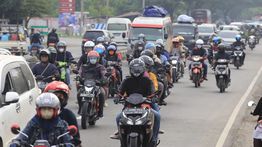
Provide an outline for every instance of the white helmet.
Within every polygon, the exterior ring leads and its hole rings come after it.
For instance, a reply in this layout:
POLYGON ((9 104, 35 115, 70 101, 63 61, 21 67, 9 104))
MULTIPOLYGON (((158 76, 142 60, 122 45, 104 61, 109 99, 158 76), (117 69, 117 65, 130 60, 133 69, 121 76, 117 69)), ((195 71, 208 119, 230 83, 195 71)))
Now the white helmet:
POLYGON ((60 109, 60 102, 58 98, 55 94, 51 93, 43 93, 37 97, 36 100, 36 107, 37 109, 45 107, 57 109, 55 110, 58 110, 60 109))
POLYGON ((95 45, 96 44, 92 41, 87 41, 86 43, 85 41, 84 47, 89 48, 93 48, 95 45))
POLYGON ((203 45, 204 43, 205 42, 201 39, 199 39, 196 41, 196 45, 203 45))
POLYGON ((6 49, 2 48, 0 48, 0 55, 12 55, 10 51, 6 49))

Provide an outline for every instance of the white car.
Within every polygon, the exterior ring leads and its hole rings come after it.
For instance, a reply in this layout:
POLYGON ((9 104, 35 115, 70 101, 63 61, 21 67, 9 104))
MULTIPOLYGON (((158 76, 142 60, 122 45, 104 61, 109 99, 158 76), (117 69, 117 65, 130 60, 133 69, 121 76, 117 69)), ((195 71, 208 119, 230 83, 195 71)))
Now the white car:
POLYGON ((1 82, 0 89, 1 90, 0 97, 0 147, 7 147, 10 142, 15 136, 15 135, 11 133, 11 128, 10 130, 12 124, 17 123, 23 128, 24 128, 28 121, 34 116, 35 112, 35 99, 41 92, 37 85, 33 75, 27 63, 24 58, 20 56, 4 55, 0 55, 0 77, 1 75, 0 84, 1 82))

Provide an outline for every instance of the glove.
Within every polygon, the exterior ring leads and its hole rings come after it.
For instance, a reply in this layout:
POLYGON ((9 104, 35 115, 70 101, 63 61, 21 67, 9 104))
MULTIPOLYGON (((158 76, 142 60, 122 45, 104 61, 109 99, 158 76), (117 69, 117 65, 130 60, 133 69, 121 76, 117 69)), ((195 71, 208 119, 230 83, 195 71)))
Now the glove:
POLYGON ((36 80, 43 80, 45 78, 43 76, 39 75, 37 75, 36 78, 36 80))

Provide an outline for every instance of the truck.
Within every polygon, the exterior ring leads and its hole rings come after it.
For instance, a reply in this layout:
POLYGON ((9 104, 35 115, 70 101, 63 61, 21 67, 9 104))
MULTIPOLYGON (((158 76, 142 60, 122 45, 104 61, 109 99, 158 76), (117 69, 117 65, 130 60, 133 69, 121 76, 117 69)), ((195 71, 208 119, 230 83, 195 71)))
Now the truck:
POLYGON ((211 11, 208 9, 194 9, 195 10, 192 10, 191 15, 194 19, 195 21, 195 23, 199 24, 208 23, 212 23, 211 11))

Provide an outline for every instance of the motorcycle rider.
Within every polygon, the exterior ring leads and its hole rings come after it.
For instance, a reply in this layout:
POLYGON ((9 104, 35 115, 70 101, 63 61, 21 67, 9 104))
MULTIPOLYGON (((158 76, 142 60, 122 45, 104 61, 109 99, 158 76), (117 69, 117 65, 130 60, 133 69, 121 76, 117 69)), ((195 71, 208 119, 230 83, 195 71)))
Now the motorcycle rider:
POLYGON ((142 41, 146 44, 147 43, 145 35, 141 33, 141 34, 138 35, 138 40, 142 41))
POLYGON ((49 43, 54 43, 55 45, 59 42, 59 38, 56 32, 56 30, 54 27, 48 35, 47 38, 47 45, 49 48, 49 43))
POLYGON ((167 59, 168 61, 170 59, 170 55, 168 51, 166 49, 165 51, 164 41, 162 39, 158 39, 157 41, 156 39, 156 45, 160 45, 161 46, 160 50, 161 48, 161 54, 164 55, 167 59))
MULTIPOLYGON (((68 102, 70 90, 68 86, 63 82, 59 81, 54 81, 45 86, 44 92, 49 92, 55 94, 58 98, 60 102, 60 110, 59 117, 63 120, 65 120, 68 124, 69 125, 73 125, 77 127, 78 128, 77 120, 75 114, 70 110, 66 108, 65 108, 68 102)), ((74 136, 73 137, 73 143, 76 147, 80 147, 81 145, 81 143, 79 131, 76 132, 78 133, 74 136)))
POLYGON ((144 41, 140 40, 139 40, 135 42, 133 49, 129 49, 127 52, 126 57, 127 55, 127 61, 130 62, 134 59, 139 58, 141 53, 144 49, 145 47, 145 45, 144 41))
MULTIPOLYGON (((145 63, 140 59, 135 59, 131 61, 129 66, 131 77, 129 77, 123 81, 120 87, 119 97, 120 95, 120 97, 127 96, 127 97, 132 94, 137 93, 143 95, 143 97, 146 97, 153 100, 152 98, 154 95, 154 87, 152 82, 149 78, 145 77, 144 78, 145 67, 145 63)), ((159 129, 160 127, 160 116, 159 109, 156 103, 152 102, 152 111, 154 114, 154 120, 153 133, 151 145, 150 147, 155 147, 157 143, 159 129)), ((116 120, 118 126, 119 124, 121 114, 118 114, 116 120)), ((117 138, 119 137, 119 133, 115 133, 111 138, 117 138)), ((120 99, 116 99, 117 102, 120 99)))
MULTIPOLYGON (((106 92, 105 88, 104 88, 107 83, 107 81, 105 75, 106 71, 104 66, 100 64, 99 63, 99 58, 100 58, 99 54, 95 51, 90 51, 87 56, 88 61, 86 66, 81 66, 80 71, 81 71, 80 74, 81 79, 85 80, 87 79, 96 80, 101 88, 100 89, 101 91, 99 95, 99 110, 98 115, 99 117, 103 117, 103 109, 105 101, 106 92)), ((80 113, 82 105, 82 100, 79 96, 79 92, 77 97, 79 108, 78 113, 80 113)), ((80 81, 81 83, 84 81, 80 81)))
POLYGON ((117 65, 114 66, 118 72, 117 73, 117 78, 121 81, 122 81, 122 77, 121 60, 119 57, 119 56, 117 52, 117 48, 113 45, 109 45, 107 49, 106 50, 106 55, 104 59, 106 60, 106 68, 108 65, 108 61, 117 62, 117 65))
MULTIPOLYGON (((208 67, 206 63, 204 62, 207 57, 207 54, 206 49, 203 48, 204 41, 202 39, 198 39, 196 42, 196 46, 192 51, 190 56, 192 57, 193 56, 198 56, 202 57, 202 58, 201 62, 204 70, 203 73, 203 79, 206 80, 207 80, 207 75, 208 67)), ((189 70, 191 70, 191 63, 189 66, 189 70)), ((190 75, 190 79, 192 78, 190 75)))
POLYGON ((245 55, 246 55, 244 51, 246 48, 245 47, 245 43, 241 40, 241 38, 242 40, 241 35, 237 35, 236 34, 235 39, 236 40, 232 45, 233 50, 235 50, 235 47, 240 47, 243 52, 243 57, 242 64, 244 64, 245 59, 245 55))
POLYGON ((66 48, 67 50, 67 46, 66 42, 62 41, 61 41, 57 43, 57 49, 56 64, 58 64, 60 62, 65 62, 67 63, 66 68, 66 77, 65 82, 68 86, 69 84, 69 88, 71 86, 70 79, 70 66, 69 66, 72 62, 74 59, 71 53, 72 52, 67 51, 66 48))
MULTIPOLYGON (((226 59, 228 62, 229 64, 231 57, 230 59, 230 55, 225 52, 226 48, 227 48, 226 45, 225 46, 222 42, 218 47, 218 51, 214 58, 213 65, 214 63, 214 69, 215 69, 217 65, 217 61, 220 59, 226 59)), ((231 72, 229 67, 228 71, 229 83, 231 82, 231 77, 230 79, 231 75, 231 72)))
POLYGON ((186 59, 186 53, 189 51, 181 45, 180 40, 177 36, 176 38, 174 38, 172 39, 173 45, 173 49, 171 55, 176 56, 180 57, 179 58, 179 62, 181 66, 180 65, 181 69, 180 68, 182 75, 184 74, 185 62, 186 62, 185 57, 186 59))
POLYGON ((87 64, 88 59, 87 58, 88 53, 94 49, 95 43, 92 41, 87 41, 86 43, 85 41, 84 48, 84 54, 82 54, 77 64, 77 70, 79 70, 82 64, 87 64))
POLYGON ((97 52, 97 54, 98 52, 100 57, 99 60, 99 64, 100 64, 104 66, 106 65, 106 61, 104 57, 105 55, 105 47, 101 44, 97 44, 94 48, 93 50, 97 52))
POLYGON ((211 44, 211 49, 207 50, 209 51, 208 56, 209 63, 212 64, 212 61, 215 55, 214 56, 213 52, 217 52, 218 51, 218 47, 219 45, 222 41, 223 40, 219 37, 215 36, 215 38, 214 36, 211 44))
POLYGON ((32 67, 32 72, 36 78, 37 82, 39 80, 44 80, 44 82, 50 82, 54 80, 51 78, 59 79, 59 72, 56 66, 53 64, 49 62, 50 58, 50 54, 49 50, 45 49, 42 49, 39 54, 39 58, 40 62, 36 64, 32 67), (46 78, 48 79, 45 79, 46 78))
POLYGON ((43 49, 44 47, 44 46, 40 44, 42 43, 41 34, 37 31, 34 30, 36 29, 31 29, 30 42, 31 45, 29 46, 28 51, 29 52, 31 52, 32 47, 35 46, 39 49, 43 49))
MULTIPOLYGON (((101 45, 104 45, 105 41, 104 37, 99 37, 96 39, 96 45, 101 44, 101 45)), ((105 47, 105 46, 104 46, 105 47)))
MULTIPOLYGON (((26 127, 24 128, 22 132, 27 135, 28 135, 28 138, 21 134, 16 137, 12 142, 9 147, 17 147, 24 146, 23 142, 24 143, 29 144, 34 144, 36 140, 47 140, 51 146, 56 145, 64 144, 66 143, 71 144, 72 142, 71 136, 68 134, 64 135, 61 139, 57 140, 57 137, 67 132, 67 128, 68 124, 58 116, 60 108, 60 104, 59 100, 55 94, 51 93, 42 93, 41 95, 37 97, 36 102, 36 115, 28 122, 26 127)), ((71 146, 73 147, 73 145, 69 145, 71 146)))

